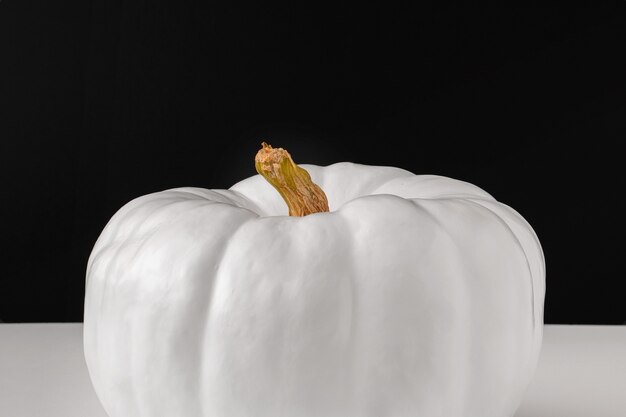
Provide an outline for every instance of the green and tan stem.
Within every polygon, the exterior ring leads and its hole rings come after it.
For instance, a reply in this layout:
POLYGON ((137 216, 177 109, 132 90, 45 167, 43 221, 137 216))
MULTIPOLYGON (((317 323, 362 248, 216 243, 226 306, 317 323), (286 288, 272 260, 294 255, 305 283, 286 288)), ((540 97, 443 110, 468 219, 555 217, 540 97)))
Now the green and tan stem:
POLYGON ((321 212, 329 212, 328 200, 322 189, 312 181, 308 172, 294 163, 289 153, 281 148, 273 148, 263 141, 262 147, 255 156, 255 165, 257 172, 261 175, 278 191, 285 201, 289 209, 289 216, 305 216, 309 214, 321 212))

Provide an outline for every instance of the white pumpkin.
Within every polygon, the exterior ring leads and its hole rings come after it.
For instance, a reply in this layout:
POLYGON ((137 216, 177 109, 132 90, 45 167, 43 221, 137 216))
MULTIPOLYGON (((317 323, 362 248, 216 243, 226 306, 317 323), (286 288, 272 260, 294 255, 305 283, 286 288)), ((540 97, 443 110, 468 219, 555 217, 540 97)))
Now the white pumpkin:
POLYGON ((518 213, 469 183, 438 176, 418 175, 396 168, 340 163, 325 167, 303 165, 328 197, 330 212, 291 218, 280 195, 258 174, 226 190, 179 188, 143 196, 128 203, 111 219, 95 245, 88 264, 84 322, 85 357, 96 392, 110 417, 363 417, 367 416, 500 417, 513 415, 534 372, 541 344, 545 283, 544 260, 539 241, 530 226, 518 213))

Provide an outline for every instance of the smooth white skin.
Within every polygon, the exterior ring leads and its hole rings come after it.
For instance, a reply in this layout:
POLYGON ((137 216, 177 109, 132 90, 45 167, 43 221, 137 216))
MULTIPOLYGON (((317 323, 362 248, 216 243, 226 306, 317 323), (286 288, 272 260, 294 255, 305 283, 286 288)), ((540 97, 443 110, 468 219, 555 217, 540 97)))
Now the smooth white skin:
POLYGON ((117 212, 99 237, 88 262, 84 325, 85 358, 96 391, 110 417, 271 417, 378 417, 382 416, 479 417, 512 417, 533 374, 541 345, 545 280, 544 256, 534 231, 518 213, 471 184, 439 176, 417 176, 401 169, 341 163, 325 167, 302 165, 327 194, 331 211, 299 218, 287 216, 287 207, 277 192, 258 174, 237 184, 229 190, 182 188, 151 194, 132 201, 117 212))

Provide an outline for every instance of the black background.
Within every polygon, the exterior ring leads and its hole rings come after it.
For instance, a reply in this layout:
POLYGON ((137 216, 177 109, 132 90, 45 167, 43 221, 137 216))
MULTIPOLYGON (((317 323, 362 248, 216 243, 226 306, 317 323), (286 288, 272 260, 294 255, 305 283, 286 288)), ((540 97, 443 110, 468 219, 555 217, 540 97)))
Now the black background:
POLYGON ((517 210, 533 225, 543 245, 547 266, 546 323, 619 324, 626 322, 623 282, 624 155, 617 146, 626 138, 626 15, 623 5, 604 9, 457 9, 319 6, 304 5, 270 9, 262 2, 228 2, 109 0, 78 1, 6 0, 0 1, 0 138, 2 193, 2 263, 0 273, 0 319, 9 322, 82 320, 85 265, 91 248, 108 219, 127 201, 140 195, 176 186, 226 188, 255 172, 252 159, 262 139, 289 149, 297 162, 324 165, 339 161, 398 166, 420 174, 442 174, 474 183, 517 210))

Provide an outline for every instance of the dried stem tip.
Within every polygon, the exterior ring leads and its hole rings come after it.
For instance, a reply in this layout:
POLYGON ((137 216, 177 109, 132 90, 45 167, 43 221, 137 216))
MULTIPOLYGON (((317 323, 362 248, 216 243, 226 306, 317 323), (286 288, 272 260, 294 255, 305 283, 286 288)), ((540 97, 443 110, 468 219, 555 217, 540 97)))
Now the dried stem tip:
POLYGON ((328 202, 325 194, 321 188, 312 181, 308 171, 296 165, 287 151, 281 148, 273 148, 263 141, 262 147, 255 156, 255 165, 257 172, 265 178, 280 194, 287 204, 290 216, 305 216, 313 213, 329 211, 328 202))

